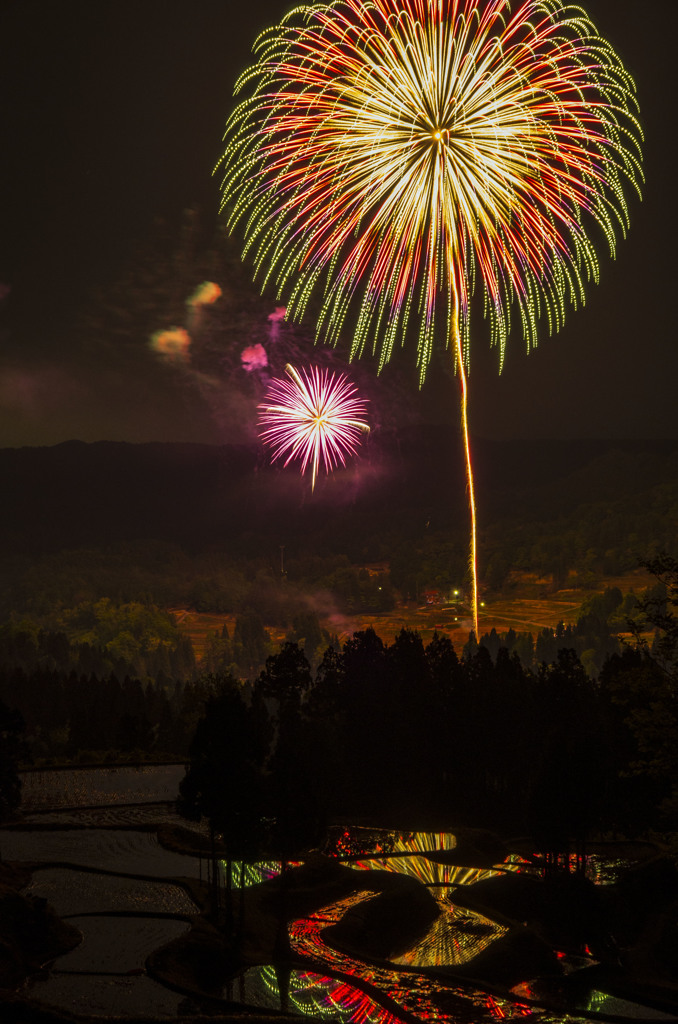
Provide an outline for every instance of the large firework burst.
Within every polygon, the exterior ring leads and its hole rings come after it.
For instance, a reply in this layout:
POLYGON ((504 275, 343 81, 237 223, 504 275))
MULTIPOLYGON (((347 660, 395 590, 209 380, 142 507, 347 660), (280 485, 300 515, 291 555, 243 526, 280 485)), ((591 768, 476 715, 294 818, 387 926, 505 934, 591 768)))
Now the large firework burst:
POLYGON ((243 221, 247 248, 263 281, 273 281, 293 317, 301 317, 316 286, 324 297, 317 327, 321 339, 336 343, 353 306, 353 355, 371 346, 383 367, 416 318, 420 382, 425 376, 439 328, 452 351, 462 386, 462 415, 472 522, 471 560, 476 634, 475 510, 466 408, 471 296, 475 280, 482 282, 491 341, 499 347, 501 365, 513 310, 517 311, 528 350, 537 341, 537 322, 544 317, 551 332, 562 325, 567 305, 583 302, 585 281, 598 278, 598 261, 590 233, 599 234, 614 255, 616 236, 629 225, 624 191, 640 182, 640 137, 633 82, 614 51, 579 8, 549 0, 501 0, 338 0, 328 5, 297 8, 256 42, 257 62, 242 75, 235 92, 250 91, 227 122, 222 196, 232 226, 243 221))
POLYGON ((288 363, 286 370, 289 379, 273 379, 269 385, 265 402, 259 406, 260 437, 272 449, 273 459, 285 458, 285 465, 296 458, 300 459, 302 473, 311 465, 313 490, 321 462, 328 472, 340 464, 345 466, 346 456, 355 452, 363 434, 370 431, 364 420, 367 403, 356 394, 356 389, 345 376, 314 368, 300 373, 288 363))

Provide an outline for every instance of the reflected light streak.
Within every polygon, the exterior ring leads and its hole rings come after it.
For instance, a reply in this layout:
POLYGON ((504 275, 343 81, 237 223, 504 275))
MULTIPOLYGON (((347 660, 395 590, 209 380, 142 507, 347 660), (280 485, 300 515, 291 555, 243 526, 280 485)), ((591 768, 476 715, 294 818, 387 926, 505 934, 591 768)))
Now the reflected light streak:
MULTIPOLYGON (((289 925, 290 943, 293 953, 313 965, 314 972, 292 972, 289 1000, 298 1012, 337 1019, 343 1024, 389 1024, 416 1019, 452 1023, 487 1024, 496 1019, 518 1020, 532 1014, 526 1006, 490 996, 475 989, 417 974, 417 965, 464 964, 506 931, 474 913, 450 906, 448 883, 467 884, 497 872, 443 865, 409 854, 455 849, 457 839, 450 833, 416 833, 398 836, 389 832, 380 844, 396 856, 369 856, 350 865, 357 870, 388 870, 406 873, 433 887, 443 912, 426 938, 396 962, 378 966, 365 963, 328 946, 323 937, 324 928, 339 921, 349 909, 378 894, 368 888, 351 894, 324 907, 308 917, 297 920, 289 925), (323 968, 342 977, 323 976, 323 968)), ((247 885, 272 877, 281 869, 278 862, 247 866, 247 885)), ((274 967, 260 969, 268 991, 278 993, 274 967)), ((351 837, 344 835, 341 840, 352 847, 351 837)))
POLYGON ((471 867, 441 864, 426 858, 426 852, 434 853, 456 849, 456 837, 451 833, 438 833, 418 832, 397 838, 388 855, 383 857, 370 856, 355 862, 351 862, 349 866, 364 870, 382 870, 393 871, 415 877, 425 885, 436 886, 468 885, 481 879, 491 877, 497 873, 491 869, 479 869, 471 867), (398 857, 398 852, 405 856, 398 857))

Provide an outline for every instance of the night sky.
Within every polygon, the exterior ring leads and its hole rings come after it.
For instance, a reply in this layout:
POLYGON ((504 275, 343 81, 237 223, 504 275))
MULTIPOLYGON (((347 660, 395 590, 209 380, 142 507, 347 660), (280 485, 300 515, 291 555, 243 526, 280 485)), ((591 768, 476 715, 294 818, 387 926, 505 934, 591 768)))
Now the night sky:
MULTIPOLYGON (((208 390, 154 354, 144 336, 119 346, 74 328, 93 291, 119 279, 131 251, 159 218, 178 225, 182 209, 198 207, 206 233, 217 223, 218 179, 212 177, 235 78, 247 64, 255 34, 285 13, 288 6, 269 0, 235 4, 224 0, 20 0, 4 3, 0 17, 0 105, 3 130, 0 221, 0 447, 54 444, 65 440, 196 441, 227 443, 251 435, 252 401, 239 402, 240 378, 217 359, 208 390)), ((613 262, 600 246, 601 285, 589 287, 586 307, 570 313, 565 329, 527 357, 519 340, 511 346, 501 378, 483 320, 475 320, 470 387, 472 433, 488 438, 678 437, 675 384, 678 379, 678 347, 672 313, 675 289, 675 43, 678 18, 677 0, 588 0, 584 5, 636 78, 646 139, 644 201, 631 203, 631 231, 613 262)), ((412 366, 408 416, 434 422, 458 418, 456 389, 434 364, 430 382, 419 396, 412 366)))

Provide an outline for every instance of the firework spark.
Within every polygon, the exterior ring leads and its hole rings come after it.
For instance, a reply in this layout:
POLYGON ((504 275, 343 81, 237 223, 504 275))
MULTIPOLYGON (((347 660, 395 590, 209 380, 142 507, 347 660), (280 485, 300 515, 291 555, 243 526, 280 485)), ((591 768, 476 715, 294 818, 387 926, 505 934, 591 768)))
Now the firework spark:
POLYGON ((321 339, 335 344, 353 312, 353 356, 368 348, 379 352, 380 369, 411 328, 416 333, 421 384, 439 336, 450 349, 461 381, 461 409, 472 525, 471 560, 475 629, 478 634, 473 477, 467 417, 471 300, 475 281, 482 283, 491 342, 498 347, 500 370, 514 310, 528 349, 537 344, 537 322, 545 320, 550 332, 562 327, 567 306, 584 302, 586 281, 598 279, 598 259, 589 233, 598 234, 614 256, 616 237, 629 226, 625 190, 639 190, 641 132, 636 116, 635 85, 616 54, 579 7, 548 0, 498 0, 336 0, 328 5, 299 7, 256 41, 257 62, 242 75, 235 92, 250 91, 226 123, 223 198, 231 227, 242 222, 248 251, 263 282, 273 281, 292 318, 301 318, 316 287, 324 297, 317 328, 321 339))
POLYGON ((266 402, 259 407, 260 438, 273 450, 272 459, 285 458, 285 467, 295 458, 301 459, 301 473, 311 464, 313 491, 321 462, 329 472, 340 464, 345 466, 346 456, 355 453, 362 435, 370 431, 364 420, 367 403, 356 395, 356 389, 345 376, 314 368, 300 373, 289 363, 285 368, 289 379, 274 379, 269 386, 266 402))

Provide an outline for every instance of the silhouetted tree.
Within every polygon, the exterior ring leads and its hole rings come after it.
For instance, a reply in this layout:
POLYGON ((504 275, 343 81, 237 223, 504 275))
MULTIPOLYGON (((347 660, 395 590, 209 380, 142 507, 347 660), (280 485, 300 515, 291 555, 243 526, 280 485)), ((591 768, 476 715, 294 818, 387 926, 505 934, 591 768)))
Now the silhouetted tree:
POLYGON ((307 659, 312 665, 317 664, 318 657, 321 653, 323 646, 329 642, 329 634, 320 627, 317 613, 313 611, 302 611, 293 616, 292 627, 287 636, 288 640, 299 644, 302 648, 307 659))
MULTIPOLYGON (((654 793, 655 810, 660 810, 661 816, 654 823, 665 828, 676 828, 678 820, 678 561, 665 553, 643 564, 656 577, 657 585, 638 601, 634 617, 629 624, 633 637, 633 653, 611 660, 605 667, 601 680, 610 699, 621 711, 623 724, 633 739, 634 748, 627 771, 647 780, 654 793)), ((640 791, 648 795, 646 785, 640 791)))
POLYGON ((313 772, 317 776, 319 788, 324 795, 327 808, 335 813, 341 808, 346 786, 347 766, 347 753, 344 747, 345 682, 343 653, 330 645, 325 651, 316 673, 314 684, 309 692, 305 705, 305 713, 308 724, 307 737, 309 759, 313 766, 313 772))
POLYGON ((589 678, 573 650, 561 650, 555 663, 541 668, 539 674, 537 715, 534 723, 533 766, 530 782, 530 797, 527 808, 530 828, 539 848, 543 851, 548 865, 557 865, 561 857, 568 857, 573 841, 577 853, 583 856, 585 843, 594 827, 599 827, 600 809, 605 792, 604 777, 604 760, 601 749, 602 733, 595 685, 589 678))
POLYGON ((25 729, 24 722, 19 712, 0 701, 0 821, 5 821, 17 810, 21 801, 21 783, 18 773, 19 763, 27 757, 27 749, 23 737, 25 729))
POLYGON ((324 806, 327 796, 320 791, 321 776, 315 773, 312 758, 314 746, 310 741, 311 732, 307 718, 302 712, 302 702, 311 685, 311 675, 309 662, 297 643, 286 641, 278 654, 267 657, 266 666, 255 685, 255 694, 264 700, 275 703, 277 732, 274 749, 268 762, 270 811, 272 820, 270 836, 271 851, 284 862, 303 849, 318 842, 324 827, 324 806))
POLYGON ((277 707, 279 728, 284 728, 286 724, 299 714, 303 697, 311 686, 311 674, 309 662, 304 652, 296 642, 287 641, 281 646, 280 653, 267 657, 264 671, 260 675, 256 685, 264 698, 275 700, 277 707))
MULTIPOLYGON (((264 818, 266 811, 265 788, 265 767, 271 740, 270 722, 261 704, 248 706, 243 699, 239 682, 232 677, 224 676, 215 681, 215 690, 205 700, 203 717, 199 720, 190 748, 190 761, 184 778, 180 784, 180 794, 177 806, 180 814, 196 821, 203 817, 208 820, 212 837, 220 836, 226 849, 227 871, 228 909, 232 924, 232 908, 230 900, 230 885, 233 861, 247 862, 261 855, 265 834, 264 818)), ((216 890, 217 870, 213 863, 212 877, 216 890)))
POLYGON ((380 795, 388 782, 390 744, 384 727, 384 712, 392 698, 388 682, 385 647, 381 639, 371 627, 353 634, 346 642, 343 649, 344 682, 343 687, 343 747, 345 760, 346 796, 349 803, 363 812, 378 811, 381 805, 380 795))
POLYGON ((636 715, 639 710, 644 717, 652 706, 658 689, 662 690, 663 680, 644 651, 627 646, 621 652, 607 659, 599 676, 599 687, 604 743, 608 766, 605 820, 601 822, 611 831, 629 838, 644 834, 649 828, 658 826, 658 806, 670 794, 670 780, 661 772, 650 772, 642 765, 636 729, 636 715))
POLYGON ((233 658, 243 678, 251 678, 260 670, 271 650, 270 636, 265 628, 258 612, 248 609, 236 618, 232 642, 233 658))
POLYGON ((394 806, 409 806, 423 811, 430 808, 432 760, 430 756, 434 717, 431 706, 432 686, 429 665, 420 635, 415 631, 402 629, 385 653, 385 670, 389 694, 388 701, 382 709, 382 731, 388 743, 389 773, 394 806))

